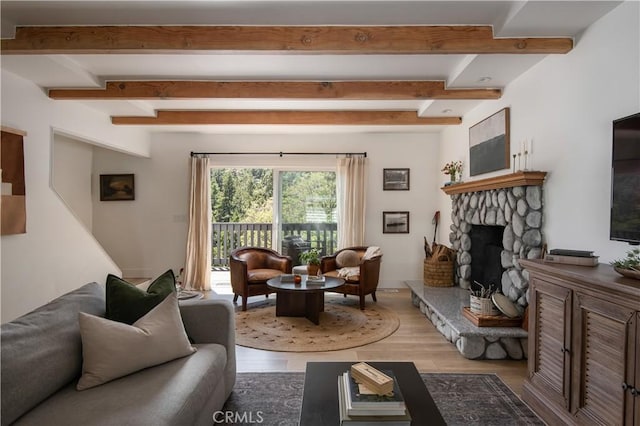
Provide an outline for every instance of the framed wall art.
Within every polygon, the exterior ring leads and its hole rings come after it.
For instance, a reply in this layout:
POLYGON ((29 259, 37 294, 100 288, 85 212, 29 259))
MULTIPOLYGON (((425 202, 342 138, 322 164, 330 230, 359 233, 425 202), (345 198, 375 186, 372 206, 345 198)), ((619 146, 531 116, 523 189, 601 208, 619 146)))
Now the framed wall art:
POLYGON ((383 171, 383 190, 410 190, 410 168, 384 168, 383 171))
POLYGON ((26 233, 26 202, 25 179, 24 148, 24 140, 26 132, 4 126, 0 126, 1 135, 0 140, 0 171, 2 175, 1 183, 0 234, 5 235, 22 234, 26 233))
POLYGON ((387 211, 383 213, 383 233, 409 233, 409 211, 387 211))
POLYGON ((470 176, 473 176, 497 170, 506 169, 510 168, 510 108, 504 108, 473 126, 469 130, 470 168, 470 176))
POLYGON ((118 201, 135 200, 135 193, 134 174, 105 174, 100 176, 100 201, 118 201))

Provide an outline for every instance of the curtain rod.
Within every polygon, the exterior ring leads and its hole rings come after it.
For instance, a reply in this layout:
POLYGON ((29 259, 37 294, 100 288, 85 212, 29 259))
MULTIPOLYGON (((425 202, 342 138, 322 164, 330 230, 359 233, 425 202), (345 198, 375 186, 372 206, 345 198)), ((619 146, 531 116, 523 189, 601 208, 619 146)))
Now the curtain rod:
POLYGON ((361 155, 367 157, 367 152, 193 152, 192 150, 191 155, 192 157, 198 155, 278 155, 281 157, 285 155, 348 155, 361 155))

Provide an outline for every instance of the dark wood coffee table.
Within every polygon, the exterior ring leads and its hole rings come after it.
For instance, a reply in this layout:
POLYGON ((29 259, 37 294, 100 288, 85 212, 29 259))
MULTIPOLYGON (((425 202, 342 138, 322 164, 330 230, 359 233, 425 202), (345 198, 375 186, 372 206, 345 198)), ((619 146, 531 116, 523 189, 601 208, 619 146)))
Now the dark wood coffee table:
POLYGON ((276 292, 276 316, 305 317, 318 326, 320 313, 324 311, 324 291, 342 286, 345 282, 342 278, 326 277, 324 284, 307 284, 308 275, 302 275, 302 281, 299 285, 292 282, 281 282, 280 277, 273 278, 267 281, 268 287, 276 292))
MULTIPOLYGON (((308 426, 334 426, 340 424, 338 394, 338 376, 348 370, 354 362, 308 362, 306 367, 302 406, 299 425, 308 426)), ((392 370, 395 375, 412 419, 411 425, 420 426, 426 425, 434 426, 446 424, 413 363, 409 362, 366 362, 379 370, 392 370)))

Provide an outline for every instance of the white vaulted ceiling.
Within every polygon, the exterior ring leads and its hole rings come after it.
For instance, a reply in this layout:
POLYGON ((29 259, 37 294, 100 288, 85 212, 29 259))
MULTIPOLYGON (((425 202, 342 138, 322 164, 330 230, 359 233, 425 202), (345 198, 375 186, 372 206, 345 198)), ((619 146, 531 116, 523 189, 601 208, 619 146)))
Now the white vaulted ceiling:
MULTIPOLYGON (((546 57, 548 53, 496 53, 468 52, 444 54, 432 53, 395 53, 370 51, 328 52, 280 50, 261 51, 238 49, 187 51, 108 51, 79 52, 72 49, 59 51, 35 48, 31 51, 14 53, 4 43, 14 37, 16 27, 79 26, 279 26, 286 27, 309 26, 408 26, 447 25, 493 26, 494 38, 567 37, 574 39, 574 49, 579 47, 578 35, 592 23, 618 5, 619 1, 529 1, 161 1, 2 1, 1 6, 3 47, 2 68, 32 81, 45 90, 71 88, 93 89, 104 87, 108 81, 201 81, 298 82, 409 81, 442 80, 447 89, 490 88, 503 90, 515 79, 546 57)), ((87 99, 58 100, 54 102, 81 102, 114 117, 127 116, 154 117, 157 110, 224 111, 245 111, 248 116, 258 111, 410 111, 419 117, 461 117, 485 99, 433 99, 428 96, 374 96, 296 97, 255 95, 245 92, 239 96, 171 99, 168 95, 151 98, 87 99)), ((316 124, 302 126, 293 124, 141 124, 150 131, 253 132, 290 131, 388 131, 439 131, 443 125, 409 124, 405 125, 379 124, 365 120, 365 124, 320 125, 316 124)), ((40 39, 32 38, 32 46, 39 46, 40 39)))

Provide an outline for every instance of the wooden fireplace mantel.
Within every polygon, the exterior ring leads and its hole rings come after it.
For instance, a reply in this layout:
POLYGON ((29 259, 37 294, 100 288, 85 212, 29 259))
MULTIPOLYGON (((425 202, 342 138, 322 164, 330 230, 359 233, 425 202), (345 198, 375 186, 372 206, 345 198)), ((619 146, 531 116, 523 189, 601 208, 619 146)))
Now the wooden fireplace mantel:
POLYGON ((448 195, 489 190, 519 186, 529 186, 542 185, 548 172, 540 171, 520 171, 520 172, 467 182, 457 183, 440 188, 448 195))

